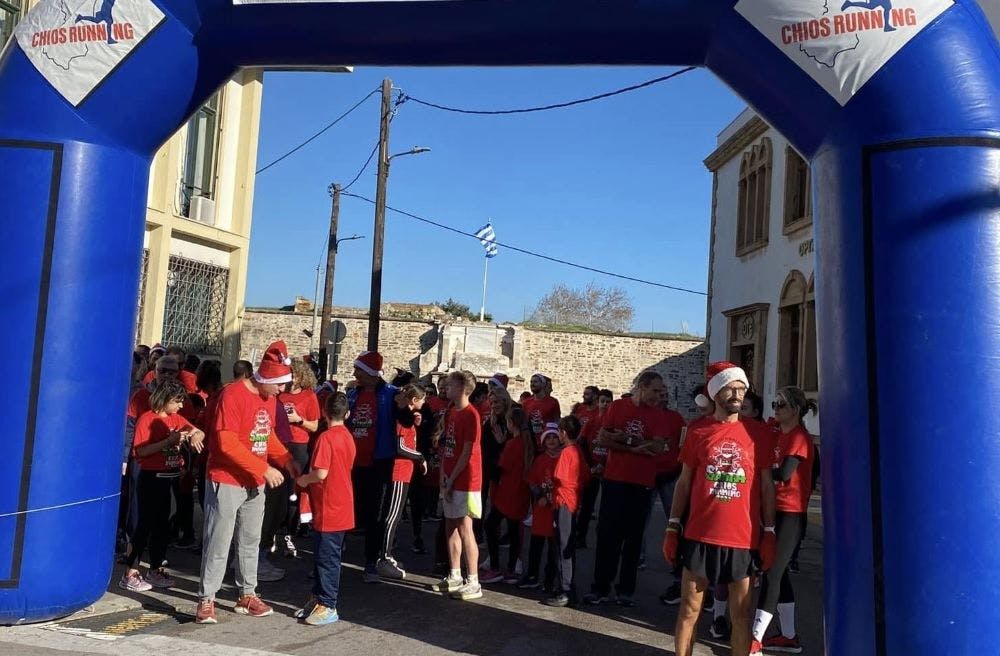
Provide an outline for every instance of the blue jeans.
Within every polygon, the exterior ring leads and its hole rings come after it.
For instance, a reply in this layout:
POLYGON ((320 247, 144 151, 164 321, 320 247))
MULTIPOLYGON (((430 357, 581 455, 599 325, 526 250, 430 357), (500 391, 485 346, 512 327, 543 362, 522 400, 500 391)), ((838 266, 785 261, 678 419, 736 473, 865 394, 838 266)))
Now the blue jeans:
POLYGON ((313 593, 324 606, 331 609, 337 608, 345 531, 329 532, 314 531, 314 578, 313 593))

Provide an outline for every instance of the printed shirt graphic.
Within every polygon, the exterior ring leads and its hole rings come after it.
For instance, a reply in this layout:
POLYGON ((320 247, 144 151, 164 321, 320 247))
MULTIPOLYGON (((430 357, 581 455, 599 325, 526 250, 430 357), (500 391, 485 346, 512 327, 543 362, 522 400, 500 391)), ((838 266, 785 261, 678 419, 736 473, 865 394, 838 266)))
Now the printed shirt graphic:
MULTIPOLYGON (((608 430, 622 432, 639 440, 664 439, 669 431, 666 413, 659 408, 645 405, 637 405, 631 398, 614 401, 605 413, 602 427, 608 430)), ((629 483, 652 488, 655 481, 657 460, 654 456, 635 454, 623 451, 609 450, 604 476, 606 480, 629 483)))
POLYGON ((445 425, 440 440, 441 467, 446 477, 451 475, 466 443, 472 443, 471 456, 466 466, 453 483, 453 490, 481 492, 482 484, 481 424, 479 413, 470 405, 461 410, 453 409, 449 410, 445 418, 445 425))
POLYGON ((160 472, 177 471, 183 466, 184 462, 180 449, 176 446, 169 447, 153 454, 141 457, 135 455, 136 450, 146 444, 160 442, 166 439, 171 431, 189 431, 194 429, 185 418, 178 414, 169 415, 162 417, 150 410, 144 413, 139 419, 136 425, 133 447, 133 453, 142 471, 160 472))
POLYGON ((788 456, 796 457, 801 460, 787 483, 776 482, 776 510, 791 513, 803 513, 808 511, 808 503, 812 488, 812 475, 815 456, 815 448, 812 438, 801 425, 786 433, 778 432, 774 447, 774 468, 778 469, 788 456))
POLYGON ((356 453, 355 466, 372 466, 375 450, 377 410, 377 399, 374 391, 363 391, 358 394, 357 401, 349 419, 350 428, 355 440, 356 453))
POLYGON ((531 430, 537 441, 540 437, 546 423, 551 423, 558 422, 561 417, 560 405, 556 399, 550 396, 540 400, 533 397, 526 399, 522 404, 523 410, 528 420, 531 430))
POLYGON ((809 75, 842 105, 846 104, 876 73, 914 37, 953 4, 952 0, 741 0, 734 8, 759 31, 809 75))
POLYGON ((277 463, 288 461, 289 455, 274 434, 275 413, 283 410, 274 397, 266 399, 248 389, 240 380, 225 387, 219 398, 216 414, 214 435, 210 445, 207 476, 211 481, 243 487, 263 485, 263 474, 267 467, 269 458, 277 463), (223 432, 230 436, 225 441, 223 432))
POLYGON ((683 536, 691 540, 719 546, 748 550, 756 546, 760 527, 759 472, 772 466, 773 458, 772 448, 773 440, 768 430, 737 421, 732 423, 716 422, 703 425, 690 432, 681 455, 681 462, 693 470, 690 497, 690 514, 683 536))
POLYGON ((56 90, 76 107, 164 20, 164 14, 149 0, 43 0, 16 26, 15 35, 18 45, 36 68, 56 90))

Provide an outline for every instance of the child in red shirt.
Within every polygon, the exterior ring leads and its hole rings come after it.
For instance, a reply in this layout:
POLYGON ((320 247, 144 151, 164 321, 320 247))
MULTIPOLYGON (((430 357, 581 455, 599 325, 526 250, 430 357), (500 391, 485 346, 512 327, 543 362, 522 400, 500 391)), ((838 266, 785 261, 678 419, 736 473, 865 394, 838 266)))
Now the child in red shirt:
POLYGON ((581 429, 581 422, 577 416, 566 416, 559 423, 559 440, 561 447, 552 475, 553 486, 552 495, 554 510, 554 532, 548 541, 549 546, 548 567, 557 573, 556 587, 552 596, 542 602, 549 606, 564 607, 575 601, 575 591, 573 583, 576 542, 573 538, 575 531, 575 515, 579 507, 581 493, 590 476, 590 470, 577 444, 581 429))
POLYGON ((492 494, 492 508, 484 526, 490 558, 491 569, 481 573, 481 583, 496 583, 501 581, 516 583, 518 579, 514 572, 521 549, 522 521, 528 516, 531 505, 530 491, 527 480, 534 457, 534 444, 522 409, 517 406, 510 408, 507 419, 507 428, 511 436, 503 446, 498 465, 500 477, 492 494), (510 539, 507 568, 500 572, 499 542, 501 524, 506 521, 510 539))
POLYGON ((184 463, 180 446, 188 442, 196 452, 201 452, 204 442, 204 433, 194 427, 179 414, 187 395, 184 386, 174 378, 155 383, 149 398, 151 409, 140 416, 136 424, 133 451, 139 471, 137 488, 139 514, 137 527, 131 537, 132 548, 126 559, 127 569, 119 583, 120 588, 134 592, 147 591, 153 587, 166 588, 174 586, 175 582, 166 575, 164 568, 159 566, 165 558, 170 538, 171 491, 173 482, 180 476, 184 463), (136 566, 148 545, 150 568, 146 579, 142 579, 136 566))
MULTIPOLYGON (((541 436, 544 451, 535 457, 528 478, 532 499, 533 498, 528 566, 517 585, 518 589, 533 589, 539 587, 539 571, 544 548, 547 540, 555 535, 554 516, 554 481, 553 476, 562 447, 558 425, 550 422, 543 430, 541 436)), ((551 565, 546 568, 546 580, 554 578, 555 572, 551 565)))
POLYGON ((330 624, 339 620, 337 609, 345 532, 355 527, 353 491, 351 473, 356 453, 354 439, 344 423, 349 413, 349 403, 345 393, 338 392, 328 396, 324 404, 324 415, 329 427, 316 441, 310 463, 310 472, 297 478, 297 485, 308 490, 313 517, 314 553, 314 579, 312 596, 303 609, 296 613, 296 617, 303 618, 306 624, 317 626, 330 624))

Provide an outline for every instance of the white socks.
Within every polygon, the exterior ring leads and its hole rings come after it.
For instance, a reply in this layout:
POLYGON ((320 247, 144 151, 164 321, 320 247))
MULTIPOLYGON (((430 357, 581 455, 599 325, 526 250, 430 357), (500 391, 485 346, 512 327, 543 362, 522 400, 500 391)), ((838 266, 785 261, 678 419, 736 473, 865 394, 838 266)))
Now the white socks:
POLYGON ((754 639, 762 642, 765 634, 774 615, 763 610, 758 609, 756 611, 752 629, 752 634, 754 639))
POLYGON ((781 603, 777 604, 777 612, 779 617, 781 632, 784 637, 793 639, 796 635, 795 618, 795 602, 790 603, 781 603))
POLYGON ((448 578, 452 580, 461 580, 462 578, 461 569, 450 569, 449 573, 448 578))
POLYGON ((727 601, 721 601, 717 599, 713 603, 713 619, 717 619, 726 615, 727 611, 727 601))

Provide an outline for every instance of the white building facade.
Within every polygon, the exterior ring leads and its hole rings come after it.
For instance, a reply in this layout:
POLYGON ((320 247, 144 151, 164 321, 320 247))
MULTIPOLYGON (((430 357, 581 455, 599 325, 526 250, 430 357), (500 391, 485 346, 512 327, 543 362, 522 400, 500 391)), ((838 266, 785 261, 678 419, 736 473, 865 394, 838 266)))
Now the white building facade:
MULTIPOLYGON (((727 359, 741 365, 746 370, 753 388, 764 398, 765 416, 771 416, 770 404, 777 389, 789 384, 802 388, 810 398, 820 400, 820 390, 814 288, 814 256, 809 167, 783 136, 748 109, 719 134, 716 149, 704 162, 713 175, 707 334, 710 361, 727 359)), ((819 434, 818 416, 809 416, 806 427, 814 434, 819 434)))

